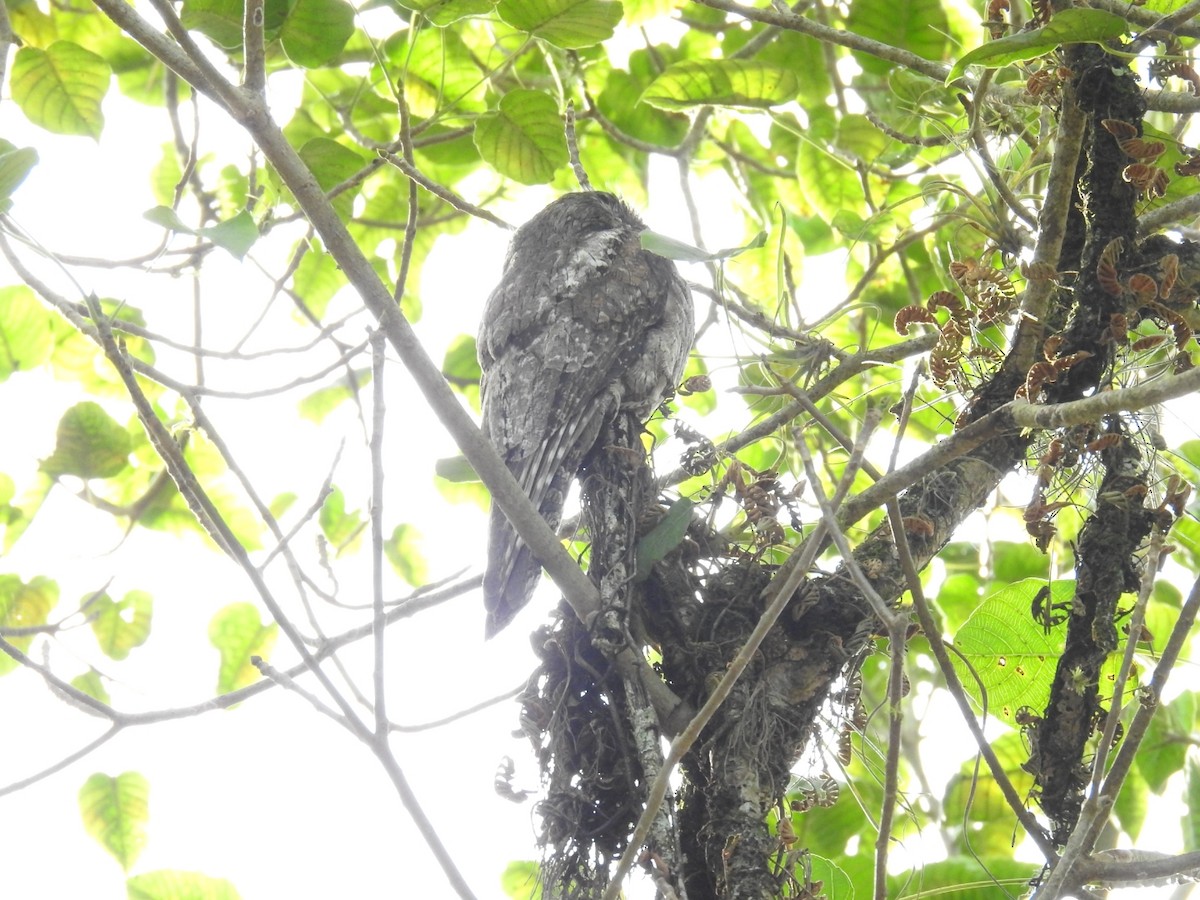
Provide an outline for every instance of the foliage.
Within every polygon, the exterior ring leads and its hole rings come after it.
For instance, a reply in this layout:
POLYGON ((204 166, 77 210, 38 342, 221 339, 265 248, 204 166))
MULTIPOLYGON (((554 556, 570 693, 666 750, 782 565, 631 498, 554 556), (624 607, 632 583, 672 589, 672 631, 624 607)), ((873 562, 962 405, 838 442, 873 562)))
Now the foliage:
MULTIPOLYGON (((236 717, 262 714, 252 696, 295 693, 353 734, 379 764, 453 890, 469 897, 476 835, 435 829, 395 752, 390 713, 454 669, 492 683, 477 655, 478 614, 461 633, 426 636, 420 690, 386 678, 384 632, 476 587, 483 505, 506 471, 463 411, 480 405, 474 327, 482 299, 426 287, 440 254, 454 254, 457 277, 478 276, 472 249, 552 195, 578 188, 576 170, 652 215, 643 246, 690 266, 700 328, 684 385, 645 432, 663 496, 640 514, 628 648, 609 654, 590 631, 596 601, 570 576, 588 556, 588 535, 545 563, 567 603, 534 640, 538 671, 521 692, 522 722, 547 789, 535 817, 545 863, 512 862, 500 881, 508 896, 612 896, 635 864, 642 884, 695 898, 769 896, 1063 895, 1088 884, 1140 884, 1197 874, 1197 860, 1108 847, 1197 850, 1200 780, 1193 754, 1197 686, 1188 677, 1200 539, 1190 488, 1200 474, 1200 441, 1167 441, 1156 408, 1200 387, 1192 367, 1200 288, 1200 162, 1187 117, 1200 108, 1192 8, 1175 0, 1130 6, 925 0, 750 4, 724 0, 152 1, 158 20, 119 0, 15 1, 0 6, 5 134, 0 143, 0 392, 44 391, 47 427, 8 420, 21 456, 0 473, 0 692, 26 674, 111 729, 86 754, 119 733, 237 706, 236 717), (114 557, 107 584, 78 585, 68 563, 18 564, 30 544, 53 545, 63 506, 111 525, 88 554, 150 536, 184 549, 187 581, 232 566, 242 594, 210 593, 205 703, 144 708, 144 688, 168 684, 197 620, 149 585, 156 559, 114 557), (29 198, 70 175, 58 142, 149 150, 153 169, 117 172, 122 207, 106 210, 106 230, 144 237, 145 252, 77 251, 65 233, 36 233, 29 198), (659 811, 650 787, 677 767, 682 786, 659 811), (938 839, 947 858, 888 857, 938 839), (1184 820, 1162 826, 1161 796, 1184 802, 1184 820), (136 113, 158 129, 131 133, 112 124, 136 113)), ((78 796, 85 829, 120 863, 129 897, 238 897, 231 881, 180 868, 136 869, 150 839, 147 775, 89 776, 78 796)), ((3 792, 79 774, 48 759, 3 792)), ((523 800, 510 760, 494 779, 501 797, 523 800)), ((341 764, 311 774, 316 792, 334 783, 341 764)))

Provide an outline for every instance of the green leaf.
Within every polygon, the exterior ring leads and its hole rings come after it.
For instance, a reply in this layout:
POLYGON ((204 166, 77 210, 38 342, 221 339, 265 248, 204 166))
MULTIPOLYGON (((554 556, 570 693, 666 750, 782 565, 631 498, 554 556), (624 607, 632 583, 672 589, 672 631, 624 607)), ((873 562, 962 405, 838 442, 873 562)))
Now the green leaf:
MULTIPOLYGON (((875 41, 909 51, 929 60, 941 60, 946 46, 946 36, 949 26, 947 15, 940 0, 853 0, 845 26, 848 31, 875 41)), ((872 75, 885 76, 895 67, 895 63, 866 53, 855 52, 854 57, 864 71, 872 75)))
MULTIPOLYGON (((185 28, 202 32, 220 47, 229 50, 240 48, 243 40, 244 3, 240 0, 185 0, 179 16, 185 28)), ((265 0, 264 19, 264 38, 269 41, 274 39, 288 14, 288 0, 265 0)))
POLYGON ((596 104, 602 114, 626 134, 661 147, 676 147, 687 134, 689 120, 685 115, 652 107, 641 100, 642 94, 661 72, 664 59, 668 63, 674 61, 673 48, 660 46, 652 52, 644 49, 631 53, 628 65, 629 71, 611 70, 604 76, 602 90, 596 98, 596 104))
POLYGON ((636 553, 637 565, 635 580, 642 580, 648 577, 655 564, 660 561, 672 550, 680 544, 686 535, 694 505, 688 498, 682 497, 673 502, 666 514, 647 535, 638 540, 636 553))
POLYGON ((847 163, 831 154, 821 143, 815 139, 802 141, 797 149, 796 166, 800 189, 804 197, 825 222, 832 223, 839 215, 851 210, 857 211, 863 207, 863 190, 856 174, 847 163))
POLYGON ((341 372, 332 384, 317 390, 302 399, 299 403, 299 411, 302 417, 319 424, 333 411, 344 402, 357 395, 358 391, 372 380, 370 369, 352 369, 349 373, 341 372), (348 382, 353 378, 353 386, 348 382))
MULTIPOLYGON (((991 777, 982 777, 976 758, 970 758, 960 765, 958 771, 947 780, 943 799, 946 821, 966 828, 965 834, 960 839, 964 852, 967 844, 977 853, 986 853, 992 850, 1003 852, 1009 849, 1015 819, 1003 793, 991 777)), ((1019 731, 1008 731, 990 743, 1003 771, 1019 794, 1025 795, 1034 788, 1034 778, 1021 767, 1029 758, 1024 736, 1019 731)), ((948 836, 953 836, 958 828, 948 829, 948 836)))
MULTIPOLYGON (((46 624, 49 613, 57 603, 59 594, 57 583, 42 576, 36 576, 27 583, 14 574, 0 574, 0 628, 11 629, 32 628, 46 624)), ((6 638, 10 643, 23 652, 27 651, 33 638, 33 634, 25 635, 13 634, 6 638)), ((0 653, 0 675, 4 675, 18 667, 19 663, 7 654, 0 653)))
MULTIPOLYGON (((357 153, 332 139, 320 137, 308 141, 299 151, 299 155, 308 167, 322 189, 328 191, 355 175, 365 164, 364 158, 357 153)), ((357 188, 342 192, 331 201, 334 208, 343 219, 348 219, 351 213, 357 188)))
MULTIPOLYGON (((1113 807, 1115 816, 1121 828, 1133 842, 1137 840, 1147 815, 1149 790, 1146 782, 1137 768, 1133 767, 1129 771, 1113 807)), ((1189 781, 1189 792, 1192 785, 1189 781)))
POLYGON ((250 213, 244 210, 239 212, 231 218, 217 224, 198 229, 198 234, 209 239, 215 244, 228 252, 240 261, 259 238, 258 229, 250 213))
POLYGON ((269 511, 274 517, 279 518, 283 516, 294 504, 298 498, 297 494, 293 492, 283 492, 272 499, 269 505, 269 511))
POLYGON ((1038 866, 996 853, 991 855, 974 857, 958 856, 932 863, 924 863, 914 870, 888 876, 887 897, 902 898, 952 897, 956 900, 1010 900, 1028 887, 1029 880, 1037 875, 1038 866))
POLYGON ((52 476, 71 475, 86 479, 115 477, 126 469, 132 444, 128 431, 108 415, 100 405, 91 401, 84 401, 68 409, 58 423, 56 447, 52 455, 41 463, 41 469, 52 476))
POLYGON ((785 67, 749 60, 731 60, 682 60, 671 65, 647 87, 640 98, 642 102, 667 110, 683 110, 702 105, 757 108, 766 108, 795 100, 801 83, 795 72, 785 67))
POLYGON ((241 900, 240 895, 231 882, 196 872, 173 870, 158 870, 128 878, 126 884, 128 900, 241 900))
POLYGON ((316 247, 310 247, 301 260, 292 278, 292 288, 318 320, 322 318, 329 303, 335 295, 347 282, 331 255, 316 247))
POLYGON ((383 549, 386 557, 397 573, 409 584, 415 587, 426 584, 428 574, 425 555, 422 551, 422 534, 414 525, 402 524, 395 527, 390 537, 384 542, 383 549))
POLYGON ((468 398, 474 408, 479 409, 479 388, 481 373, 478 361, 476 339, 468 335, 459 335, 450 344, 443 359, 442 372, 452 387, 468 398))
POLYGON ((761 231, 748 243, 742 246, 714 251, 706 251, 692 245, 647 229, 640 233, 640 245, 646 250, 669 259, 690 262, 699 262, 718 261, 734 257, 750 250, 762 248, 766 243, 767 235, 765 231, 761 231))
MULTIPOLYGON (((482 83, 486 81, 472 50, 465 44, 457 29, 425 29, 420 30, 415 36, 408 32, 388 40, 384 47, 389 65, 397 68, 403 77, 404 90, 414 116, 430 119, 440 111, 452 109, 458 112, 484 112, 487 108, 482 83)), ((394 105, 389 92, 388 101, 394 105)))
POLYGON ((496 0, 397 0, 400 7, 423 14, 434 26, 443 27, 465 18, 490 13, 496 4, 496 0))
POLYGON ((1183 839, 1183 852, 1190 853, 1200 849, 1200 761, 1193 756, 1187 759, 1185 770, 1185 788, 1184 797, 1186 804, 1185 813, 1181 820, 1183 839))
POLYGON ((1151 722, 1135 760, 1138 769, 1154 793, 1161 794, 1165 788, 1170 777, 1183 768, 1187 754, 1187 749, 1196 716, 1195 693, 1183 693, 1167 706, 1160 706, 1151 722))
POLYGON ((541 900, 542 894, 541 885, 542 881, 539 864, 534 861, 511 861, 507 866, 501 876, 501 887, 505 896, 511 900, 541 900))
POLYGON ((515 88, 501 98, 498 110, 480 118, 475 125, 474 140, 482 158, 500 173, 524 184, 539 184, 549 182, 557 170, 569 160, 562 123, 556 101, 547 93, 515 88))
POLYGON ((0 382, 6 379, 15 372, 31 370, 41 365, 50 357, 54 343, 52 315, 44 308, 30 289, 24 286, 0 287, 0 382))
POLYGON ((72 135, 86 135, 98 140, 103 127, 101 103, 108 89, 111 73, 109 65, 103 58, 76 44, 66 41, 56 41, 44 50, 26 46, 17 51, 13 61, 10 77, 10 87, 12 98, 31 122, 53 133, 72 135))
POLYGON ((1029 578, 1047 578, 1049 574, 1049 557, 1037 550, 1030 542, 1017 542, 995 541, 991 547, 991 563, 996 580, 1004 582, 1014 582, 1029 578))
POLYGON ((142 591, 130 591, 119 603, 112 600, 106 593, 95 599, 86 610, 91 617, 91 624, 101 651, 111 658, 117 660, 125 659, 131 650, 146 642, 150 632, 153 602, 151 595, 142 591))
MULTIPOLYGON (((1012 725, 1017 710, 1024 705, 1041 712, 1047 704, 1056 664, 1064 642, 1062 627, 1048 629, 1034 621, 1031 612, 1034 599, 1047 582, 1040 579, 1027 579, 1004 588, 984 599, 955 635, 954 644, 970 663, 986 691, 989 715, 998 716, 1012 725)), ((955 666, 968 694, 982 707, 982 698, 978 683, 959 659, 954 656, 955 666)), ((1074 581, 1060 580, 1051 584, 1052 603, 1070 606, 1075 587, 1074 581)))
POLYGON ((194 229, 184 224, 174 210, 165 206, 156 206, 144 213, 142 217, 171 231, 205 237, 240 260, 257 240, 259 233, 251 215, 243 210, 231 218, 216 225, 194 229))
POLYGON ((853 900, 855 893, 850 876, 830 858, 810 853, 808 860, 797 865, 801 875, 806 875, 814 882, 821 882, 823 886, 820 893, 826 897, 841 900, 853 900))
POLYGON ((305 68, 314 68, 328 64, 338 57, 354 30, 354 8, 342 0, 296 0, 279 32, 279 39, 285 52, 292 61, 305 68))
POLYGON ((1018 61, 1031 59, 1045 55, 1065 44, 1074 43, 1103 43, 1120 37, 1129 31, 1129 25, 1123 17, 1100 9, 1074 7, 1058 11, 1047 25, 1030 31, 1025 31, 990 41, 964 55, 952 67, 946 79, 946 85, 962 76, 969 65, 982 65, 989 68, 998 68, 1018 61))
POLYGON ((595 45, 612 37, 615 27, 622 19, 622 4, 611 0, 500 0, 496 7, 497 14, 508 24, 563 49, 579 49, 595 45))
POLYGON ((99 672, 94 669, 89 669, 89 671, 72 679, 70 684, 83 693, 105 704, 110 703, 110 697, 104 685, 103 679, 99 672))
POLYGON ((217 612, 211 620, 208 633, 210 641, 218 650, 221 658, 217 688, 219 693, 227 693, 255 682, 261 676, 252 661, 252 657, 268 658, 277 636, 278 626, 274 623, 263 625, 258 609, 252 603, 232 603, 217 612))
POLYGON ((0 213, 7 212, 12 207, 11 196, 39 160, 37 150, 31 147, 17 148, 8 141, 0 139, 0 213))
POLYGON ((140 773, 131 771, 114 777, 99 772, 89 777, 79 792, 79 805, 85 829, 94 838, 111 854, 127 872, 144 848, 147 840, 145 827, 149 817, 148 800, 149 784, 140 773))
POLYGON ((435 472, 438 477, 453 483, 463 483, 480 482, 479 477, 465 456, 460 456, 438 459, 435 464, 435 472))
POLYGON ((345 508, 345 497, 340 488, 334 488, 326 498, 319 514, 319 523, 323 533, 338 553, 351 546, 361 534, 366 523, 359 511, 347 512, 345 508))

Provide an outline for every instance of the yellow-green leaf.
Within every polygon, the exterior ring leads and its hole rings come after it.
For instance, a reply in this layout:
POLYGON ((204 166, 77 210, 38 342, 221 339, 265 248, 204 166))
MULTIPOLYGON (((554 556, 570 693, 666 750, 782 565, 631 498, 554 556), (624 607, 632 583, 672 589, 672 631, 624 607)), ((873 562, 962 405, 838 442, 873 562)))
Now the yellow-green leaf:
MULTIPOLYGON (((941 59, 946 47, 949 22, 941 0, 853 0, 846 23, 847 30, 864 37, 911 52, 930 60, 941 59)), ((866 72, 874 75, 885 76, 896 67, 894 63, 866 53, 855 52, 854 57, 866 72)))
POLYGON ((1023 31, 988 42, 962 56, 953 66, 946 80, 947 85, 965 73, 968 66, 977 64, 990 68, 997 68, 1019 61, 1043 56, 1067 43, 1101 43, 1120 37, 1128 31, 1129 25, 1123 17, 1103 10, 1079 7, 1058 11, 1047 25, 1030 31, 1023 31))
MULTIPOLYGON (((58 601, 58 586, 56 582, 42 576, 36 576, 27 583, 14 574, 2 574, 0 578, 0 628, 11 629, 31 628, 45 624, 49 614, 58 601)), ((28 648, 33 635, 10 634, 6 639, 24 653, 28 648)), ((20 665, 6 654, 0 652, 0 675, 6 674, 20 665)))
POLYGON ((334 488, 325 499, 318 517, 319 524, 326 538, 338 553, 352 546, 360 535, 366 524, 359 510, 347 512, 345 504, 345 497, 340 488, 334 488))
POLYGON ((640 244, 646 250, 669 259, 690 262, 721 261, 764 246, 766 241, 766 232, 760 232, 749 242, 745 245, 713 251, 707 251, 682 241, 647 229, 640 234, 640 244))
POLYGON ((173 231, 207 238, 237 258, 242 259, 260 235, 251 215, 243 209, 228 220, 213 225, 194 229, 184 224, 175 211, 168 206, 156 206, 142 214, 146 219, 173 231))
POLYGON ((140 773, 130 771, 115 777, 97 773, 88 778, 79 793, 79 805, 85 828, 118 862, 126 872, 132 866, 144 848, 147 839, 145 827, 149 817, 148 800, 149 784, 140 773))
POLYGON ((340 372, 330 385, 318 389, 299 401, 299 410, 302 417, 319 424, 330 413, 347 400, 356 395, 359 390, 371 381, 371 373, 369 369, 352 369, 348 372, 340 372))
POLYGON ((557 169, 566 164, 569 158, 563 128, 556 101, 548 94, 537 91, 518 89, 510 91, 501 98, 498 111, 482 116, 475 125, 474 139, 481 156, 500 173, 525 184, 549 183, 557 169))
POLYGON ((259 678, 259 672, 252 662, 252 657, 267 658, 277 637, 278 626, 274 623, 263 625, 258 609, 251 603, 232 603, 218 611, 210 622, 209 631, 210 642, 218 649, 221 658, 218 681, 218 693, 227 693, 254 682, 259 678))
POLYGON ((800 87, 799 77, 791 69, 751 60, 732 59, 728 60, 685 60, 672 64, 647 87, 640 98, 644 102, 661 109, 682 110, 701 105, 758 108, 765 108, 795 100, 800 87))
MULTIPOLYGON (((365 163, 363 157, 334 140, 327 138, 314 138, 306 143, 299 151, 299 155, 309 168, 320 186, 327 191, 332 189, 356 174, 365 163)), ((333 206, 342 218, 348 218, 352 209, 356 190, 346 190, 333 199, 333 206)))
POLYGON ((29 371, 45 362, 53 350, 53 326, 50 314, 36 298, 32 291, 24 286, 0 287, 0 382, 16 371, 29 371))
POLYGON ((61 418, 58 426, 56 447, 53 454, 42 462, 41 469, 52 476, 71 475, 86 479, 114 477, 126 469, 132 445, 128 431, 105 412, 99 404, 86 400, 70 408, 61 418))
POLYGON ((14 57, 10 77, 10 86, 12 98, 31 122, 53 133, 88 136, 98 140, 103 127, 101 102, 107 91, 111 75, 109 64, 100 56, 70 41, 56 41, 47 48, 21 47, 14 57))
POLYGON ((113 601, 106 593, 92 601, 87 611, 92 617, 91 624, 101 651, 113 659, 120 660, 126 658, 131 650, 145 642, 150 632, 153 604, 151 595, 142 591, 131 591, 119 602, 113 601))
POLYGON ((415 587, 426 583, 428 573, 424 554, 421 547, 422 534, 414 525, 402 524, 395 527, 390 537, 383 545, 385 555, 397 573, 409 584, 415 587))
POLYGON ((496 8, 498 14, 506 23, 519 30, 524 31, 564 49, 578 49, 595 45, 612 37, 615 27, 621 20, 623 11, 620 3, 612 0, 500 0, 496 8))
MULTIPOLYGON (((984 599, 955 635, 955 646, 970 663, 975 675, 955 656, 955 666, 967 692, 977 703, 982 701, 976 674, 987 692, 988 714, 1012 723, 1018 708, 1028 706, 1040 714, 1049 699, 1051 684, 1064 641, 1063 628, 1049 628, 1035 621, 1032 612, 1035 599, 1047 583, 1041 579, 1028 579, 1005 587, 984 599)), ((1057 619, 1061 603, 1069 609, 1075 588, 1075 581, 1059 580, 1051 584, 1050 616, 1057 619)))
POLYGON ((38 161, 38 153, 33 147, 17 148, 9 142, 0 139, 0 213, 8 212, 12 205, 11 196, 38 161))
POLYGON ((328 64, 338 56, 354 31, 354 9, 343 0, 298 0, 290 10, 279 32, 279 39, 284 50, 292 61, 305 68, 313 68, 328 64))
POLYGON ((110 701, 110 697, 107 691, 100 673, 94 669, 89 669, 89 671, 72 679, 70 684, 78 690, 87 695, 107 705, 110 701))
POLYGON ((420 13, 436 26, 443 27, 464 18, 489 13, 495 6, 497 0, 397 0, 400 6, 420 13))
POLYGON ((126 882, 127 900, 240 900, 240 895, 231 882, 196 872, 175 870, 158 870, 129 878, 126 882))

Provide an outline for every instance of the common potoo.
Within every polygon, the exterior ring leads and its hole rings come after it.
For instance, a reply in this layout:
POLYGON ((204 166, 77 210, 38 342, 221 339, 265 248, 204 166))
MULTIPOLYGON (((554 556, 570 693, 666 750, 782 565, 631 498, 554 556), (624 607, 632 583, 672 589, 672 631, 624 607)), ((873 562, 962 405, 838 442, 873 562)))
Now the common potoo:
MULTIPOLYGON (((693 337, 693 308, 688 289, 671 261, 642 249, 639 236, 646 226, 625 204, 607 192, 579 192, 562 196, 517 230, 510 246, 501 281, 486 303, 477 345, 482 375, 483 429, 531 500, 553 529, 559 524, 568 487, 595 445, 606 421, 618 410, 635 411, 644 421, 680 378, 693 337)), ((488 565, 484 580, 488 638, 496 633, 528 602, 542 568, 498 507, 492 506, 488 565)))

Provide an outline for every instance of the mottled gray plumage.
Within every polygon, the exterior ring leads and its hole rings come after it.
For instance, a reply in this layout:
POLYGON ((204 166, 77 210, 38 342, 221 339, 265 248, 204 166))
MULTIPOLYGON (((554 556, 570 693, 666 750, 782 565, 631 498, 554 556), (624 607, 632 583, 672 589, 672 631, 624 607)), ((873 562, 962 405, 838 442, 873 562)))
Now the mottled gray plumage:
MULTIPOLYGON (((628 207, 610 193, 578 192, 557 199, 517 231, 510 246, 502 280, 487 301, 478 338, 479 359, 482 370, 483 428, 523 488, 552 528, 559 524, 566 493, 606 422, 618 408, 635 411, 645 419, 680 378, 693 337, 693 308, 688 289, 671 261, 641 249, 639 235, 646 227, 628 207)), ((528 601, 542 568, 499 509, 493 505, 484 589, 488 637, 501 630, 528 601)))

